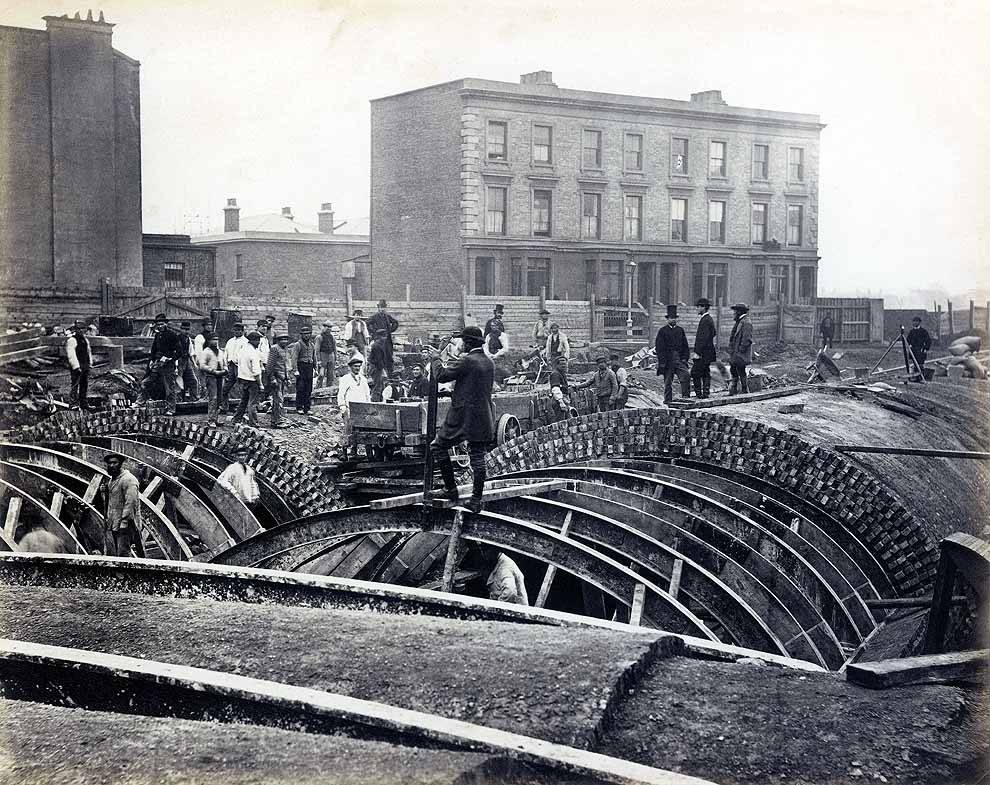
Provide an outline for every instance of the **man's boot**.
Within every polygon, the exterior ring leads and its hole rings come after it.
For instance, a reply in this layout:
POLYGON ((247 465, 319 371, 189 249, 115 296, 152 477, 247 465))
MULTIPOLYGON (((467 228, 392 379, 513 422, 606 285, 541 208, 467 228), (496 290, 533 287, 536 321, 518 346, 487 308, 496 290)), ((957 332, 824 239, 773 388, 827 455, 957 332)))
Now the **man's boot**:
POLYGON ((484 468, 474 468, 473 489, 471 498, 465 505, 471 512, 477 514, 482 511, 483 503, 483 494, 486 477, 486 472, 484 468))
POLYGON ((737 394, 738 390, 738 381, 737 377, 733 377, 731 383, 728 395, 733 396, 737 394))
POLYGON ((444 490, 434 489, 424 495, 424 501, 429 501, 441 499, 455 502, 459 500, 459 496, 453 467, 446 449, 442 450, 432 447, 430 448, 434 450, 434 460, 438 464, 445 486, 444 490))

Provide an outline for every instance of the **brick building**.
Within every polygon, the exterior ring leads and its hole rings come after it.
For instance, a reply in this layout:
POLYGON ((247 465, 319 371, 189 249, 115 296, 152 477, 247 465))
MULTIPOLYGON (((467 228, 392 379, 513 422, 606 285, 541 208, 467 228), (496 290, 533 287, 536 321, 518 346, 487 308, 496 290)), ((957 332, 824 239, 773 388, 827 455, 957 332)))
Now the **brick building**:
POLYGON ((111 47, 113 24, 76 14, 75 18, 46 16, 46 30, 0 27, 0 281, 7 286, 93 286, 103 278, 120 285, 140 285, 142 274, 142 245, 139 63, 111 47))
POLYGON ((365 234, 340 234, 335 231, 347 223, 335 224, 331 203, 324 203, 317 216, 317 225, 310 225, 296 220, 290 207, 283 207, 281 213, 240 217, 240 209, 235 199, 229 199, 224 211, 224 233, 191 238, 193 246, 204 245, 216 248, 216 284, 229 292, 241 294, 344 297, 346 285, 351 285, 354 297, 368 297, 369 261, 369 237, 365 234))
POLYGON ((412 282, 414 296, 429 291, 431 298, 456 297, 465 284, 470 294, 535 295, 545 286, 548 296, 625 303, 630 277, 634 302, 693 302, 698 296, 763 303, 774 301, 806 302, 815 296, 817 287, 819 116, 728 106, 718 90, 692 94, 690 102, 560 89, 546 71, 523 75, 521 84, 465 79, 374 100, 371 106, 372 183, 371 188, 372 285, 374 296, 397 297, 412 282))
POLYGON ((174 289, 180 288, 203 289, 216 287, 216 247, 200 244, 192 245, 189 235, 169 234, 143 234, 143 286, 148 287, 174 289))

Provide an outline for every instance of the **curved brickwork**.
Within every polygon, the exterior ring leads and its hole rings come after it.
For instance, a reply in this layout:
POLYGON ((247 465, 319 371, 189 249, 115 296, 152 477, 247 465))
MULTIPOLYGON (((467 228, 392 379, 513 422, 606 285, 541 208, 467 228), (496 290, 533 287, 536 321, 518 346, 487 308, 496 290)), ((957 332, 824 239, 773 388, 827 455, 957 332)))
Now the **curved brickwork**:
POLYGON ((899 595, 921 594, 931 586, 938 550, 912 514, 878 479, 831 450, 809 444, 793 434, 756 422, 700 411, 673 411, 657 409, 627 409, 588 415, 536 429, 512 440, 487 455, 490 476, 598 458, 647 456, 676 457, 720 466, 749 474, 786 489, 826 511, 868 546, 886 571, 899 595))
POLYGON ((324 478, 318 468, 308 465, 278 445, 267 435, 240 425, 229 431, 163 416, 163 405, 154 404, 142 409, 127 409, 95 414, 72 412, 61 413, 33 427, 13 435, 11 441, 30 443, 50 441, 79 441, 82 437, 121 435, 131 433, 147 434, 201 444, 229 458, 235 445, 247 445, 251 451, 250 465, 279 491, 298 517, 340 508, 344 506, 340 491, 324 478))

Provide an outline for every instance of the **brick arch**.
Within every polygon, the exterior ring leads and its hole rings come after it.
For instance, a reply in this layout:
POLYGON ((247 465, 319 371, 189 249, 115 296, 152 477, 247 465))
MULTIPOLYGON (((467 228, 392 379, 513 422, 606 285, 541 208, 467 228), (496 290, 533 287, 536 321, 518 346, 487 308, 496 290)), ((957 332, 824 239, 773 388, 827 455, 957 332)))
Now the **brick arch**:
POLYGON ((751 475, 798 495, 840 523, 866 545, 886 571, 899 595, 921 594, 931 587, 937 561, 937 547, 903 503, 873 474, 827 448, 811 444, 790 433, 757 422, 703 411, 675 411, 659 409, 628 409, 582 416, 527 432, 492 451, 487 458, 490 476, 599 458, 650 456, 685 459, 714 465, 751 475))
POLYGON ((18 433, 10 440, 25 443, 52 441, 78 441, 85 436, 109 436, 133 433, 164 437, 202 445, 232 460, 232 447, 246 444, 251 450, 250 464, 280 492, 295 515, 299 517, 341 508, 344 504, 340 491, 323 477, 319 469, 290 454, 267 435, 240 425, 232 431, 224 431, 204 424, 194 423, 163 416, 164 407, 160 404, 152 404, 145 408, 116 410, 107 413, 87 414, 76 412, 60 413, 39 424, 18 433))

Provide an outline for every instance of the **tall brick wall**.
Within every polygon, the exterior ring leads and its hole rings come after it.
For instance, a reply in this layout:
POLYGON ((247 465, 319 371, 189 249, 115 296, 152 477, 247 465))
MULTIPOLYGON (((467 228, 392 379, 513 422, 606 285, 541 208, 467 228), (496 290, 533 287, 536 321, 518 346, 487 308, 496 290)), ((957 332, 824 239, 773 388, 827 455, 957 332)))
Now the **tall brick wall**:
POLYGON ((184 267, 184 288, 201 289, 216 287, 215 252, 212 248, 179 243, 156 242, 153 235, 145 237, 142 251, 143 261, 143 287, 165 288, 164 264, 169 263, 181 263, 184 267))
MULTIPOLYGON (((142 202, 140 112, 140 64, 115 50, 114 58, 114 172, 117 266, 115 284, 137 287, 142 284, 142 267, 135 262, 143 258, 142 241, 142 202)), ((212 280, 203 286, 215 285, 212 280)))
POLYGON ((38 286, 36 287, 0 288, 0 323, 40 322, 43 326, 59 324, 66 325, 76 319, 85 318, 99 314, 101 310, 101 291, 95 288, 38 286))
POLYGON ((372 296, 393 299, 404 297, 406 283, 413 285, 415 297, 458 299, 464 275, 465 257, 460 245, 461 213, 461 122, 462 106, 456 85, 441 85, 437 87, 371 102, 371 194, 372 296))
POLYGON ((837 453, 811 444, 794 435, 760 423, 704 412, 627 409, 619 411, 587 415, 530 431, 493 451, 486 457, 491 475, 598 458, 648 456, 675 457, 709 463, 752 475, 801 496, 855 535, 876 557, 901 595, 915 595, 930 590, 938 557, 936 545, 917 520, 887 488, 884 482, 837 453))

